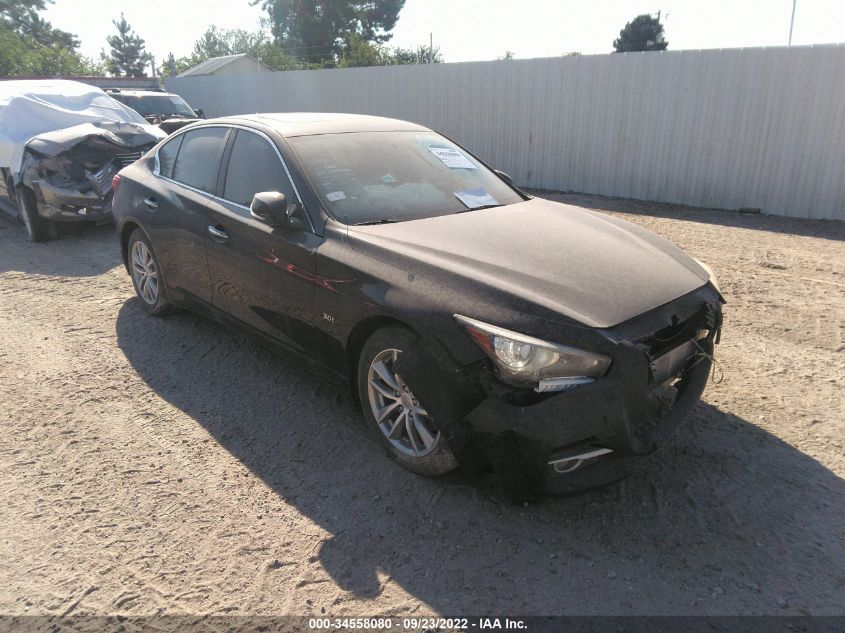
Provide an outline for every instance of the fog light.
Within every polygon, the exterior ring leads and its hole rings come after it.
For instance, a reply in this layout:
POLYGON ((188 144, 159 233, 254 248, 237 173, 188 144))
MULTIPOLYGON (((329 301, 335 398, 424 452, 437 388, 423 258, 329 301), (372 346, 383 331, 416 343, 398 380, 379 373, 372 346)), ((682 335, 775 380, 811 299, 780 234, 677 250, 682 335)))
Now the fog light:
POLYGON ((566 390, 577 386, 591 383, 594 379, 587 377, 575 377, 573 378, 551 378, 540 380, 534 390, 539 393, 554 392, 566 390))

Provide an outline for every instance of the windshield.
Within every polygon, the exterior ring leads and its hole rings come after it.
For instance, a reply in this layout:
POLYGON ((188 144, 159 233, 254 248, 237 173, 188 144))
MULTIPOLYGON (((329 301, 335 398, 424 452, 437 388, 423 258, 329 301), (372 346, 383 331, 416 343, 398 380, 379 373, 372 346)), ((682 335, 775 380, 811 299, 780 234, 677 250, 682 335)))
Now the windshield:
POLYGON ((433 132, 395 131, 391 132, 363 132, 292 137, 288 140, 313 186, 332 217, 347 224, 358 224, 385 221, 401 221, 456 213, 489 206, 507 205, 522 202, 523 198, 491 171, 450 141, 433 132))
POLYGON ((195 118, 196 114, 182 98, 176 95, 146 95, 142 96, 132 95, 119 95, 113 94, 112 96, 126 105, 132 108, 143 116, 163 115, 167 116, 176 115, 195 118))

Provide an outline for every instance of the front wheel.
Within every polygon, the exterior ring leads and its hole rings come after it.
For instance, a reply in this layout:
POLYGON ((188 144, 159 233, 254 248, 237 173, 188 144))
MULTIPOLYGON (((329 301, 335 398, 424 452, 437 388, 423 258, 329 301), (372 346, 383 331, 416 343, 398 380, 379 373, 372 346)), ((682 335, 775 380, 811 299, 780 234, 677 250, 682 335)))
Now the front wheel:
POLYGON ((55 223, 41 217, 38 213, 37 204, 33 192, 21 184, 16 193, 17 207, 20 219, 23 224, 28 236, 29 240, 33 242, 44 242, 55 238, 57 234, 55 223))
POLYGON ((456 468, 458 463, 445 438, 436 426, 427 406, 417 398, 411 388, 414 376, 404 376, 396 371, 396 364, 400 356, 413 346, 414 334, 405 328, 391 326, 379 330, 371 336, 364 346, 359 358, 357 377, 359 398, 368 427, 399 463, 408 470, 425 476, 436 476, 445 474, 456 468))

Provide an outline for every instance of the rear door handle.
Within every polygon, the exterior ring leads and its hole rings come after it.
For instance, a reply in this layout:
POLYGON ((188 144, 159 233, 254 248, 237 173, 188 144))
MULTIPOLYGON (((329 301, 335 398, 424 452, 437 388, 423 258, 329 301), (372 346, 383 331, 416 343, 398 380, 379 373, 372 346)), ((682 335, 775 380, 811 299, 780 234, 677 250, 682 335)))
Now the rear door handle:
POLYGON ((220 227, 210 225, 207 227, 209 233, 215 241, 223 242, 229 239, 228 233, 220 227))
POLYGON ((155 199, 151 197, 148 197, 143 199, 143 203, 151 210, 155 210, 159 208, 159 205, 155 199))

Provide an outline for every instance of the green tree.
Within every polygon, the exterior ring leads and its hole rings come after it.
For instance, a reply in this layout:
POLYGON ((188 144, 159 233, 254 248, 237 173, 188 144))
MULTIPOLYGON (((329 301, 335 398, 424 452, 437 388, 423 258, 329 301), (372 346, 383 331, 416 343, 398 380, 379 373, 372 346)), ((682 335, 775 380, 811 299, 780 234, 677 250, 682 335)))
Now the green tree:
POLYGON ((171 51, 166 58, 164 58, 158 66, 160 75, 163 78, 171 77, 179 74, 191 66, 194 65, 191 58, 187 57, 176 58, 171 51))
POLYGON ((226 31, 222 31, 215 26, 210 26, 202 36, 195 42, 193 52, 193 57, 202 60, 232 54, 227 39, 226 31))
POLYGON ((506 51, 504 55, 502 57, 498 57, 497 60, 511 60, 515 59, 515 53, 511 51, 506 51))
POLYGON ((116 76, 140 77, 145 76, 145 69, 148 63, 152 60, 152 56, 145 51, 145 41, 135 33, 121 13, 120 21, 114 20, 113 23, 119 34, 107 36, 107 42, 111 50, 107 57, 103 54, 110 73, 116 76))
POLYGON ((9 22, 15 24, 20 23, 26 15, 40 11, 45 9, 47 3, 52 3, 53 0, 0 0, 0 18, 5 22, 9 22))
POLYGON ((0 76, 24 76, 28 75, 43 76, 83 76, 102 75, 105 69, 102 65, 60 45, 46 46, 29 37, 21 35, 5 27, 0 24, 0 76))
POLYGON ((253 50, 247 51, 252 56, 259 60, 263 64, 275 70, 293 70, 319 67, 315 65, 311 65, 302 62, 288 53, 271 38, 265 40, 261 40, 257 47, 253 50))
POLYGON ((277 70, 299 69, 312 67, 312 65, 302 62, 285 52, 274 40, 269 28, 269 20, 262 20, 258 31, 249 31, 242 29, 220 29, 211 25, 195 43, 191 56, 171 60, 169 56, 162 64, 164 77, 180 73, 188 68, 213 57, 236 54, 248 54, 270 68, 277 70))
POLYGON ((45 10, 47 2, 51 4, 53 0, 0 0, 0 24, 21 35, 31 37, 42 45, 51 46, 58 44, 71 51, 79 48, 79 41, 73 34, 54 28, 51 24, 39 16, 38 11, 45 10))
MULTIPOLYGON (((342 51, 336 65, 339 67, 361 67, 383 65, 388 63, 388 50, 376 44, 365 41, 362 37, 356 34, 352 34, 348 36, 342 51)), ((335 65, 332 61, 326 60, 324 64, 335 65)))
POLYGON ((195 42, 191 59, 200 61, 221 56, 237 54, 248 54, 254 57, 264 57, 264 53, 270 53, 268 45, 273 43, 273 39, 263 26, 256 32, 241 29, 220 29, 215 26, 210 26, 202 36, 195 42))
MULTIPOLYGON (((364 41, 359 36, 351 36, 347 42, 346 46, 337 63, 337 67, 357 67, 381 65, 391 65, 443 63, 443 56, 438 46, 433 48, 421 44, 415 48, 404 48, 400 47, 392 48, 384 47, 364 41)), ((324 62, 324 66, 331 62, 324 62)))
POLYGON ((629 23, 620 31, 619 38, 614 40, 613 45, 616 52, 661 51, 668 47, 668 41, 664 39, 664 28, 659 19, 647 14, 641 14, 629 23))
POLYGON ((55 76, 60 75, 85 75, 102 74, 103 68, 94 61, 79 55, 76 50, 79 45, 77 38, 72 34, 54 27, 37 13, 53 0, 0 0, 0 75, 6 76, 29 75, 55 76))
POLYGON ((443 55, 439 47, 432 47, 424 45, 419 45, 414 49, 398 47, 392 49, 388 49, 385 54, 386 63, 395 65, 410 64, 442 63, 444 59, 443 55))
POLYGON ((245 53, 258 60, 263 64, 275 70, 288 70, 336 67, 352 67, 399 64, 441 63, 444 57, 438 47, 419 46, 415 49, 398 48, 393 49, 368 41, 358 33, 349 33, 338 47, 338 54, 321 60, 309 55, 295 56, 276 41, 271 32, 272 23, 264 18, 255 32, 242 29, 220 29, 211 25, 195 43, 192 55, 176 59, 172 53, 160 63, 162 77, 174 76, 193 66, 213 57, 245 53))
POLYGON ((31 11, 24 14, 19 22, 19 31, 23 34, 31 37, 43 45, 49 46, 58 45, 70 51, 74 51, 78 48, 80 44, 76 36, 68 32, 53 27, 51 23, 43 19, 35 11, 31 11))
POLYGON ((350 54, 350 43, 353 35, 370 44, 383 44, 393 36, 389 33, 395 26, 405 0, 251 0, 253 5, 260 4, 270 17, 272 33, 277 43, 291 55, 306 63, 316 63, 336 61, 350 54))

